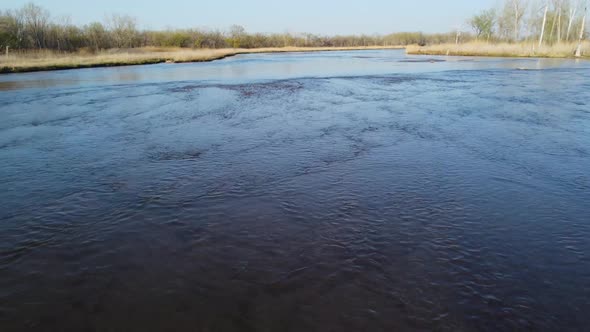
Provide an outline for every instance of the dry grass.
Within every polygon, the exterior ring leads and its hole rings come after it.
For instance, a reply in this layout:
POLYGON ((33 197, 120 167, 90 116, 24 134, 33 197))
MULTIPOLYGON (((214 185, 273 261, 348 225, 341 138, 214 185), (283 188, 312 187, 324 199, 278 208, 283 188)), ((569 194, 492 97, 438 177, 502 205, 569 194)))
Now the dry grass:
POLYGON ((17 53, 0 56, 0 73, 9 73, 39 71, 82 68, 150 64, 168 62, 172 63, 193 62, 202 62, 216 60, 239 54, 259 53, 294 52, 327 51, 361 50, 376 49, 398 49, 403 47, 376 47, 314 48, 296 47, 274 48, 244 49, 191 49, 169 48, 151 48, 145 48, 122 50, 109 50, 93 54, 88 52, 68 53, 59 53, 48 51, 40 51, 17 53))
MULTIPOLYGON (((575 43, 563 43, 551 45, 544 45, 540 49, 536 43, 520 43, 516 44, 502 43, 495 44, 482 42, 473 42, 461 44, 449 44, 431 45, 422 47, 418 46, 410 46, 406 48, 407 54, 438 55, 478 56, 513 57, 533 57, 564 58, 573 57, 577 44, 575 43)), ((583 46, 583 57, 588 58, 590 55, 590 42, 585 42, 583 46)))

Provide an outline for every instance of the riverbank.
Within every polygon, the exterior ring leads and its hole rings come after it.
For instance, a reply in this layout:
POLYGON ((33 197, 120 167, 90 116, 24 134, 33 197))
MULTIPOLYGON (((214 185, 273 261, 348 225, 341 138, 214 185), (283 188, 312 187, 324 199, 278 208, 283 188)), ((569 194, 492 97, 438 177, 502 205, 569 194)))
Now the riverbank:
POLYGON ((250 49, 193 49, 171 48, 142 48, 122 50, 109 50, 96 53, 58 53, 46 51, 29 52, 0 56, 0 73, 15 73, 72 69, 100 67, 106 67, 168 63, 204 62, 216 60, 240 54, 265 53, 298 52, 338 51, 359 50, 394 49, 402 49, 402 46, 374 46, 369 47, 323 47, 317 48, 303 47, 266 48, 250 49))
MULTIPOLYGON (((407 54, 420 55, 440 55, 463 56, 479 56, 502 57, 533 57, 556 58, 573 58, 577 43, 563 43, 538 47, 537 43, 520 43, 516 44, 504 43, 495 44, 482 42, 470 42, 472 43, 454 44, 443 44, 423 46, 411 45, 406 48, 407 54)), ((590 58, 590 42, 584 42, 583 47, 583 58, 590 58)))
MULTIPOLYGON (((82 52, 74 53, 58 53, 50 51, 17 52, 0 56, 0 74, 87 68, 125 66, 167 63, 205 62, 217 60, 241 54, 294 52, 345 51, 353 50, 406 49, 407 54, 418 55, 484 56, 497 57, 534 57, 557 58, 573 58, 577 43, 564 43, 539 47, 534 43, 523 43, 515 44, 503 43, 495 44, 480 42, 472 42, 461 44, 442 44, 423 46, 412 45, 406 46, 333 47, 295 47, 244 49, 204 49, 160 48, 150 47, 144 48, 107 50, 95 53, 82 52)), ((584 42, 582 58, 590 59, 590 42, 584 42)))

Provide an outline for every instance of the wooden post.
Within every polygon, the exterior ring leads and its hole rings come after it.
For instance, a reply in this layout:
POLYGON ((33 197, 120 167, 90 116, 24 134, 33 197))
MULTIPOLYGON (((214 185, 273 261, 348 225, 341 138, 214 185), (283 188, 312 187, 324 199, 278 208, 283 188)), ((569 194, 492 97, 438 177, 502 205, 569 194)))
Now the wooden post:
POLYGON ((7 44, 6 49, 6 57, 8 57, 9 53, 9 47, 7 44))

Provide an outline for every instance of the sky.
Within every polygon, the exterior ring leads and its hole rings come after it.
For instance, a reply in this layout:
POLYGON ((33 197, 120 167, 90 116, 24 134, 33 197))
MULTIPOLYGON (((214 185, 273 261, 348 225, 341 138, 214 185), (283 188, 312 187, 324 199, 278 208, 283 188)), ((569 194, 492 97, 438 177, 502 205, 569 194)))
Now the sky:
MULTIPOLYGON (((483 9, 490 8, 496 4, 497 0, 322 0, 181 0, 35 0, 34 3, 50 10, 53 17, 69 17, 74 24, 84 24, 94 21, 103 21, 106 15, 114 13, 131 15, 137 18, 141 28, 154 29, 179 28, 208 28, 224 30, 234 24, 243 25, 248 32, 307 32, 330 35, 339 34, 382 34, 404 31, 447 32, 458 28, 467 29, 465 22, 469 17, 483 9)), ((0 0, 0 9, 12 9, 20 7, 32 0, 0 0)))

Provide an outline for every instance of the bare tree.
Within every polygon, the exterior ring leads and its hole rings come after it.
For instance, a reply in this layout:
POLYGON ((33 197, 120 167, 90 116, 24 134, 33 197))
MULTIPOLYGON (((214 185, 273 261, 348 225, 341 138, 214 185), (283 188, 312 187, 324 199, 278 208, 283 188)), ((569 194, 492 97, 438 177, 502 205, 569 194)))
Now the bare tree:
POLYGON ((109 47, 107 31, 102 24, 98 22, 93 22, 95 23, 91 23, 85 27, 85 35, 88 40, 90 48, 95 51, 109 47))
POLYGON ((491 9, 489 10, 485 10, 480 13, 469 20, 469 24, 475 32, 478 39, 482 36, 486 36, 489 41, 493 32, 495 21, 496 23, 496 15, 495 10, 491 9))
POLYGON ((577 11, 578 8, 580 4, 580 0, 578 0, 574 6, 570 9, 568 26, 566 34, 566 40, 569 41, 573 22, 575 18, 577 11))
POLYGON ((505 39, 509 40, 518 41, 520 38, 520 33, 522 26, 522 19, 528 6, 528 2, 525 0, 505 0, 504 4, 498 17, 498 28, 499 32, 505 39))
POLYGON ((553 11, 551 17, 551 28, 549 34, 549 40, 553 40, 552 39, 555 29, 557 21, 556 19, 557 9, 557 5, 555 0, 553 2, 553 11))
MULTIPOLYGON (((194 30, 173 30, 163 31, 139 30, 135 19, 129 16, 113 15, 105 18, 105 24, 94 23, 81 27, 72 23, 67 17, 63 19, 51 17, 47 10, 29 3, 23 9, 4 11, 0 11, 0 50, 3 51, 7 45, 12 49, 35 49, 44 48, 69 52, 86 48, 97 50, 115 47, 119 48, 136 47, 141 45, 191 47, 207 47, 212 48, 237 47, 250 48, 259 47, 306 46, 324 47, 335 46, 401 45, 416 44, 420 45, 459 42, 473 40, 473 35, 458 28, 454 33, 425 34, 418 32, 396 33, 385 35, 366 35, 324 36, 298 33, 248 34, 243 27, 235 26, 225 33, 218 31, 194 30)), ((488 11, 490 14, 479 35, 486 35, 490 38, 494 25, 493 11, 488 11)), ((512 10, 507 21, 512 26, 512 10)), ((576 30, 578 25, 574 24, 576 30)))
POLYGON ((582 50, 582 42, 584 37, 585 29, 585 23, 587 12, 587 6, 585 3, 584 11, 584 15, 582 21, 578 43, 575 54, 576 57, 581 57, 582 50))
POLYGON ((519 40, 521 25, 521 20, 526 10, 526 2, 523 0, 512 0, 512 4, 514 8, 514 41, 518 41, 519 40))
POLYGON ((25 27, 29 35, 32 39, 37 48, 46 48, 45 41, 50 15, 47 10, 32 3, 30 3, 21 8, 22 15, 24 19, 25 27))
POLYGON ((549 1, 546 2, 543 19, 540 36, 539 43, 539 47, 541 47, 543 42, 545 27, 547 19, 547 15, 549 6, 549 1))
MULTIPOLYGON (((69 16, 65 16, 58 19, 58 24, 52 24, 52 28, 51 31, 55 33, 53 37, 57 46, 57 50, 59 51, 63 50, 67 48, 66 43, 68 29, 71 25, 71 19, 69 16)), ((51 41, 47 42, 51 44, 51 41)))
POLYGON ((8 47, 14 44, 16 40, 14 31, 15 23, 14 19, 11 16, 9 12, 6 13, 0 12, 0 52, 2 47, 8 47))
POLYGON ((133 47, 137 45, 138 37, 137 23, 135 18, 127 15, 112 14, 111 16, 107 17, 106 21, 108 22, 109 29, 112 35, 114 43, 116 47, 121 48, 133 47))
POLYGON ((16 11, 8 10, 0 15, 0 37, 1 41, 4 46, 9 46, 13 48, 24 48, 24 38, 25 30, 24 21, 21 10, 16 11))
POLYGON ((561 23, 563 0, 556 0, 558 5, 557 7, 558 9, 557 28, 557 42, 560 43, 561 41, 561 27, 562 23, 561 23))
POLYGON ((231 47, 235 48, 239 48, 244 45, 242 45, 242 44, 244 37, 246 34, 245 28, 242 26, 238 25, 234 25, 230 27, 229 35, 230 34, 231 39, 230 44, 232 44, 231 47))

